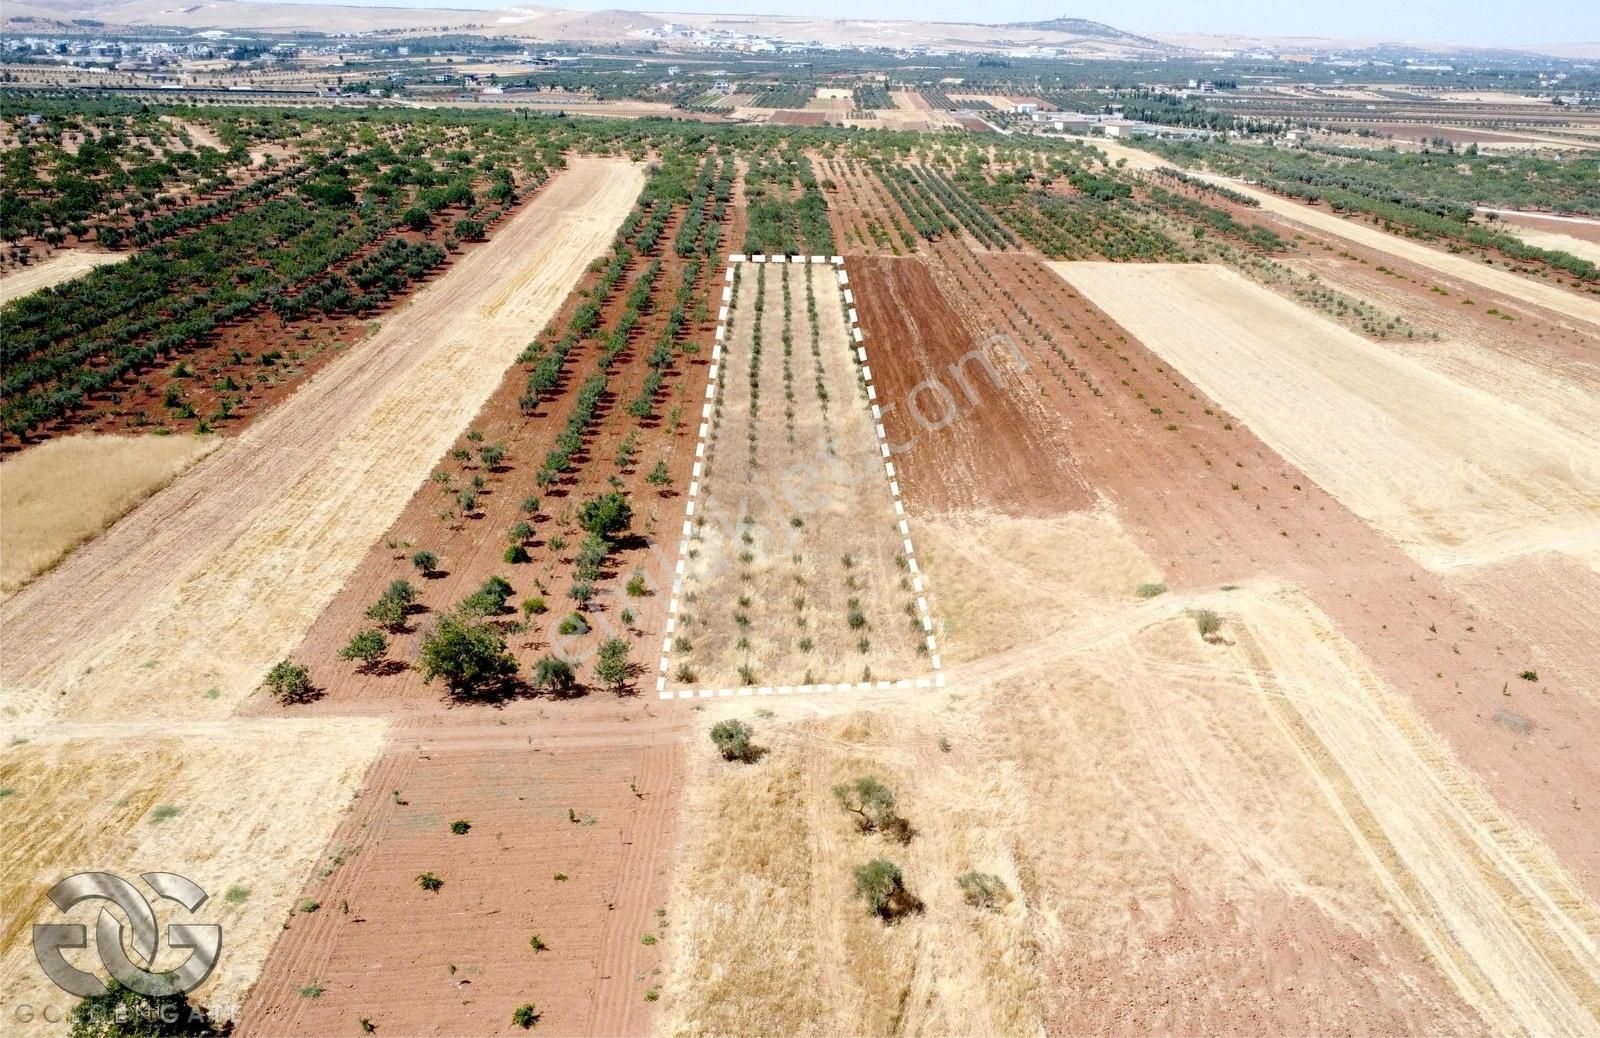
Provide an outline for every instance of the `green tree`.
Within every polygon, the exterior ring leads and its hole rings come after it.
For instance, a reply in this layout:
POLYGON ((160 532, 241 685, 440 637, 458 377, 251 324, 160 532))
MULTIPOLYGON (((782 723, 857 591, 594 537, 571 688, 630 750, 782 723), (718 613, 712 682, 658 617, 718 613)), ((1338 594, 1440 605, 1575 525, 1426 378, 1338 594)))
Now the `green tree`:
POLYGON ((113 977, 106 980, 106 993, 85 998, 76 1004, 68 1015, 71 1038, 170 1038, 174 1036, 207 1036, 227 1033, 210 1020, 204 1008, 190 1003, 185 992, 162 995, 145 995, 127 988, 113 977))
POLYGON ((504 578, 495 575, 486 579, 479 589, 458 603, 458 612, 470 617, 484 617, 497 615, 504 611, 507 602, 513 593, 513 588, 504 578))
POLYGON ((849 783, 841 783, 834 786, 832 792, 842 809, 856 816, 857 825, 863 831, 890 831, 900 821, 894 792, 874 776, 868 775, 849 783))
POLYGON ((266 678, 266 684, 272 695, 281 703, 287 704, 304 701, 310 697, 313 691, 309 670, 305 665, 296 663, 286 659, 276 664, 270 669, 266 678))
POLYGON ((611 492, 591 498, 582 505, 578 514, 578 524, 587 532, 609 539, 628 529, 632 519, 632 509, 625 496, 617 492, 611 492))
POLYGON ((759 757, 759 749, 752 743, 753 729, 746 723, 736 719, 729 719, 718 722, 711 728, 709 736, 725 760, 751 763, 759 757))
POLYGON ((417 550, 411 557, 411 562, 421 575, 426 576, 437 570, 438 558, 434 552, 426 550, 417 550))
POLYGON ((620 693, 630 676, 629 643, 621 638, 610 638, 601 644, 595 668, 596 674, 599 679, 612 686, 613 690, 620 693))
POLYGON ((886 920, 892 920, 919 907, 919 902, 905 887, 902 871, 897 865, 885 858, 877 858, 854 869, 854 897, 867 903, 870 910, 886 920))
POLYGON ((561 695, 569 694, 576 687, 576 672, 570 662, 558 656, 546 655, 539 659, 535 665, 532 682, 535 688, 561 695))
POLYGON ((385 655, 388 649, 388 639, 381 631, 374 629, 367 629, 354 634, 350 641, 339 653, 342 659, 359 661, 363 669, 372 669, 385 655))
POLYGON ((453 695, 476 694, 497 686, 517 672, 518 665, 514 657, 506 651, 504 638, 495 626, 474 621, 471 617, 452 613, 442 616, 437 624, 423 639, 420 656, 424 680, 431 683, 436 677, 443 677, 453 695))

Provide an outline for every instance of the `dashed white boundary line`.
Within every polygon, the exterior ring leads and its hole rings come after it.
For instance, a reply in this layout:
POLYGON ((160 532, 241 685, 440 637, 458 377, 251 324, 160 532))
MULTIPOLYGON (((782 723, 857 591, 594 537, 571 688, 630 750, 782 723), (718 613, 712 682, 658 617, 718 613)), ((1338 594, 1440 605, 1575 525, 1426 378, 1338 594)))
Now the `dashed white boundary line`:
POLYGON ((888 443, 861 328, 843 257, 731 254, 726 269, 706 388, 686 504, 678 557, 673 576, 657 682, 659 700, 684 700, 721 697, 780 695, 917 688, 944 687, 945 680, 930 611, 888 443), (849 331, 855 347, 908 567, 933 672, 931 677, 876 681, 667 690, 666 682, 681 599, 698 492, 703 468, 729 310, 732 299, 736 264, 745 263, 831 264, 836 270, 842 298, 846 306, 849 331))

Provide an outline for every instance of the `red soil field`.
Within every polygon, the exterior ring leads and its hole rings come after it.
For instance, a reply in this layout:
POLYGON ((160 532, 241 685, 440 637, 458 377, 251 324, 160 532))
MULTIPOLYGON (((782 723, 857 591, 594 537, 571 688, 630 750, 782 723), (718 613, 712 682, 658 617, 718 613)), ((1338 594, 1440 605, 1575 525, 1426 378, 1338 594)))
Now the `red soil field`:
POLYGON ((874 373, 897 392, 884 394, 884 418, 900 479, 916 489, 915 502, 937 512, 990 508, 1012 514, 1053 514, 1061 510, 1091 507, 1093 500, 1088 485, 1072 465, 1068 430, 1053 427, 1037 412, 1037 395, 1009 336, 985 338, 972 332, 946 299, 921 259, 853 258, 847 263, 858 305, 873 346, 874 373), (967 420, 974 410, 984 412, 981 423, 967 420))
MULTIPOLYGON (((1443 578, 1422 568, 1319 488, 1031 256, 999 253, 985 258, 995 276, 1067 349, 1081 378, 1102 390, 1098 397, 1065 372, 1059 358, 1035 336, 1016 333, 1046 405, 1034 419, 1071 430, 1075 466, 1092 488, 1111 497, 1126 528, 1164 568, 1173 587, 1199 587, 1264 573, 1300 585, 1369 658, 1386 681, 1406 692, 1505 806, 1542 833, 1590 890, 1600 890, 1600 852, 1570 791, 1600 788, 1600 763, 1574 750, 1599 727, 1581 688, 1544 685, 1529 693, 1506 685, 1536 652, 1525 639, 1482 610, 1443 578), (1495 717, 1507 707, 1531 717, 1537 729, 1565 733, 1559 744, 1522 736, 1495 717), (1558 788, 1547 781, 1556 774, 1567 777, 1558 788)), ((1007 302, 974 285, 962 268, 938 267, 938 281, 977 327, 1011 327, 1007 302)), ((974 440, 1013 435, 990 421, 994 409, 977 407, 960 419, 977 423, 974 440)), ((898 369, 883 369, 882 395, 887 402, 903 400, 912 388, 898 369)), ((858 301, 867 335, 890 328, 869 296, 858 301)), ((903 484, 914 507, 930 492, 912 465, 903 484)), ((913 431, 900 414, 884 419, 892 439, 903 439, 913 431)), ((940 259, 953 258, 961 247, 944 242, 933 250, 940 259)))
POLYGON ((660 983, 673 929, 667 906, 683 777, 681 726, 691 714, 669 710, 651 718, 649 705, 606 700, 561 706, 558 721, 523 703, 504 716, 485 709, 407 723, 396 733, 300 897, 321 907, 289 917, 239 1021, 238 1035, 357 1033, 357 1020, 368 1017, 380 1034, 505 1033, 515 1007, 532 1002, 540 1014, 541 1033, 632 1034, 648 1031, 653 1004, 645 995, 660 983), (438 892, 423 891, 415 878, 429 871, 444 881, 438 892), (315 999, 299 993, 314 982, 325 990, 315 999), (457 819, 471 823, 464 836, 449 830, 457 819), (547 948, 530 946, 536 934, 547 948))

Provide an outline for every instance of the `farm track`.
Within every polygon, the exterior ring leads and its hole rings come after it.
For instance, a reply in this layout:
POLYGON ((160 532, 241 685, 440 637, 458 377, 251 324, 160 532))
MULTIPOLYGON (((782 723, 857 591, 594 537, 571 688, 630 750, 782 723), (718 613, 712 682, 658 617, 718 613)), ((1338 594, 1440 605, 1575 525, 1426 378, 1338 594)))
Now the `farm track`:
POLYGON ((0 682, 24 716, 102 716, 119 705, 183 702, 182 713, 216 715, 229 710, 253 690, 267 665, 290 649, 371 542, 386 527, 448 441, 479 406, 530 335, 559 303, 588 260, 597 254, 638 192, 643 174, 625 163, 581 159, 556 179, 493 239, 390 317, 383 331, 308 383, 282 406, 0 608, 7 644, 0 682), (209 686, 224 690, 214 701, 196 698, 209 686))

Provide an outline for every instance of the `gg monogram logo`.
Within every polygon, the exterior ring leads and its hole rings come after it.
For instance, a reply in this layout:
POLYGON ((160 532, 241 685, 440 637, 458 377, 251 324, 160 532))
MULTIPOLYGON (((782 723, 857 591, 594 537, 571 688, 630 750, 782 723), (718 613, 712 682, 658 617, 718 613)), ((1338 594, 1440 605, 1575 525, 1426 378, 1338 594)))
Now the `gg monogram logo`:
MULTIPOLYGON (((169 996, 193 990, 211 974, 221 953, 221 926, 210 924, 174 923, 168 927, 168 943, 171 948, 194 950, 181 966, 158 974, 135 964, 124 951, 122 922, 105 907, 96 922, 96 951, 112 976, 127 988, 150 997, 169 996)), ((158 924, 150 902, 128 881, 107 872, 85 872, 66 878, 51 889, 46 895, 62 913, 87 900, 106 900, 122 908, 132 926, 131 947, 147 966, 154 965, 158 949, 158 924)), ((107 988, 96 975, 78 969, 67 962, 62 950, 86 947, 86 927, 75 924, 36 924, 33 928, 34 954, 48 977, 60 988, 81 998, 106 994, 107 988)), ((173 873, 148 873, 140 876, 161 900, 174 901, 194 913, 209 899, 207 893, 190 879, 173 873)))

